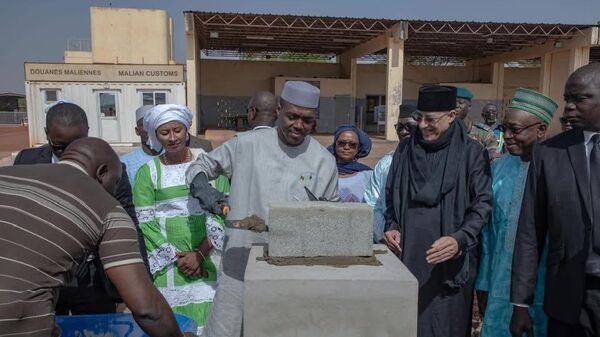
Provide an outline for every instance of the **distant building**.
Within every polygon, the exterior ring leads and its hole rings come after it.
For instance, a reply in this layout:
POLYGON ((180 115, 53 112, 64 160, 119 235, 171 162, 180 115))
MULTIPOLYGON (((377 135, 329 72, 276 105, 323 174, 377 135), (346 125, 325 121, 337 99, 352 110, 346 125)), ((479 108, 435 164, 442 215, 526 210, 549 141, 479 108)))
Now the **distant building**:
POLYGON ((86 111, 90 127, 89 135, 102 138, 114 144, 139 142, 134 130, 135 120, 135 111, 140 105, 168 103, 186 104, 186 94, 183 65, 175 64, 173 56, 173 37, 172 20, 164 10, 90 7, 91 37, 90 47, 81 47, 85 43, 75 44, 69 43, 69 49, 64 52, 64 63, 25 63, 25 75, 30 144, 34 145, 46 142, 44 130, 46 108, 60 99, 77 104, 86 111))
POLYGON ((13 93, 0 93, 0 124, 23 124, 27 121, 26 104, 26 99, 25 95, 21 94, 13 93))
POLYGON ((0 111, 7 112, 26 112, 26 99, 25 95, 21 94, 13 93, 0 93, 0 111))

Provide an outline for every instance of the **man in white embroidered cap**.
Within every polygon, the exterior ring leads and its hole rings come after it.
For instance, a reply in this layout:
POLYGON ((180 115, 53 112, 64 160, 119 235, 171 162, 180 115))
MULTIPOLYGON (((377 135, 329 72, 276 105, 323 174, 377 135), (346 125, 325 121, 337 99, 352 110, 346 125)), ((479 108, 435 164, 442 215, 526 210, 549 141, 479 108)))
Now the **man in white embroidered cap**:
POLYGON ((268 203, 275 201, 309 201, 305 186, 317 197, 334 201, 338 200, 337 169, 334 157, 309 134, 315 124, 316 114, 320 93, 319 89, 305 82, 287 81, 284 86, 280 99, 278 128, 262 129, 239 133, 233 138, 209 153, 201 154, 188 170, 186 174, 192 195, 198 199, 205 210, 214 213, 221 213, 228 207, 225 245, 216 294, 214 298, 212 312, 205 326, 204 337, 240 337, 243 315, 243 280, 251 244, 268 242, 267 233, 243 229, 248 222, 263 223, 268 214, 268 203), (225 196, 210 186, 208 182, 220 175, 226 175, 231 181, 229 200, 225 200, 225 196))

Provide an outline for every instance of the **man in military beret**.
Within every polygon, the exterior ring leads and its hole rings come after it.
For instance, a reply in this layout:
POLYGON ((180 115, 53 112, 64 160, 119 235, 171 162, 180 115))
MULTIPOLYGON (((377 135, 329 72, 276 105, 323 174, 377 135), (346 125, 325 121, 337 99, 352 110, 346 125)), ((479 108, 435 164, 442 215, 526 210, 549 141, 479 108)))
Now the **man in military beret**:
POLYGON ((500 154, 504 153, 504 135, 500 128, 498 121, 498 109, 496 105, 492 103, 486 103, 482 108, 482 113, 481 115, 483 119, 483 123, 489 127, 493 132, 497 142, 497 150, 500 154))
POLYGON ((469 90, 463 87, 457 87, 457 99, 456 101, 459 118, 462 119, 465 125, 469 136, 484 146, 488 151, 492 159, 496 158, 498 155, 497 149, 498 145, 493 129, 484 123, 474 122, 469 116, 470 109, 472 105, 472 100, 474 96, 469 90))

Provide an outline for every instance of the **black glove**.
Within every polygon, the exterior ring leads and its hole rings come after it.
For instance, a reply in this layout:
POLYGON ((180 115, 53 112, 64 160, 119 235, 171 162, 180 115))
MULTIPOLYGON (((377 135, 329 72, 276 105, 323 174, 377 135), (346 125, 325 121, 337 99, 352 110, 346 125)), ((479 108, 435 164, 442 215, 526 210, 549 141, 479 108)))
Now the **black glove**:
POLYGON ((199 173, 194 178, 190 186, 191 195, 195 198, 199 200, 201 207, 205 210, 214 214, 223 214, 223 207, 227 205, 227 199, 224 193, 218 191, 210 185, 206 176, 204 173, 199 173))

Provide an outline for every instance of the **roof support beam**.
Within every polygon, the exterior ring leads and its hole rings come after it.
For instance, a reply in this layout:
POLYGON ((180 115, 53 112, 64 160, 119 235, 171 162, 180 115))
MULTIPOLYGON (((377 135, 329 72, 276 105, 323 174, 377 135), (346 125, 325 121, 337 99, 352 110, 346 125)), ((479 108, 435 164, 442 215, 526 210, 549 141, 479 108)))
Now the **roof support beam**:
POLYGON ((531 59, 541 57, 547 53, 559 52, 571 49, 577 47, 587 46, 591 47, 600 45, 598 27, 591 27, 582 31, 583 35, 579 35, 567 40, 562 40, 558 42, 548 42, 538 46, 521 49, 497 55, 474 60, 472 60, 478 64, 488 64, 496 62, 504 62, 518 60, 531 59))
POLYGON ((398 118, 399 112, 399 107, 402 103, 403 97, 403 82, 404 60, 404 39, 400 39, 398 35, 392 35, 387 38, 387 56, 388 54, 386 81, 386 99, 385 120, 386 124, 385 129, 385 136, 387 140, 399 140, 394 126, 398 118))
POLYGON ((365 42, 346 51, 340 55, 342 57, 359 58, 366 55, 372 54, 388 47, 388 39, 393 38, 395 41, 406 40, 408 36, 408 22, 404 21, 401 21, 392 26, 389 30, 380 35, 365 42))
POLYGON ((197 135, 198 131, 198 121, 200 120, 197 97, 200 92, 199 84, 200 86, 200 41, 196 38, 197 30, 193 14, 189 13, 185 13, 186 64, 187 100, 186 104, 191 111, 194 117, 189 132, 193 135, 197 135))

